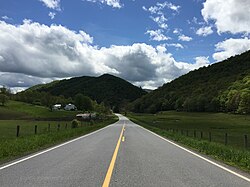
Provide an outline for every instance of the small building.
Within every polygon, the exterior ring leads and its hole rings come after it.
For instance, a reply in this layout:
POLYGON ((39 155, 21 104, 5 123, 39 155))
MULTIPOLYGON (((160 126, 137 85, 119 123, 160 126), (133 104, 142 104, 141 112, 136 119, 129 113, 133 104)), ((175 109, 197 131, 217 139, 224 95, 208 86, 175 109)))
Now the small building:
POLYGON ((52 110, 60 110, 62 106, 61 104, 55 104, 54 106, 53 104, 52 110))
POLYGON ((79 113, 81 114, 77 114, 76 117, 79 119, 87 120, 90 119, 95 119, 96 117, 96 113, 79 113))
POLYGON ((68 104, 63 108, 68 111, 77 110, 77 107, 73 104, 70 103, 68 104))

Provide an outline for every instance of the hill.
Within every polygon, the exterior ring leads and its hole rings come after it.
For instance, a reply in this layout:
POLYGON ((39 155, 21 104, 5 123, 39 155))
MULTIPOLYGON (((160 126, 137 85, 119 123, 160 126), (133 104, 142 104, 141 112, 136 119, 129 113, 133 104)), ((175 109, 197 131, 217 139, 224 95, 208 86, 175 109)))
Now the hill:
POLYGON ((242 54, 232 57, 219 63, 215 63, 207 67, 203 67, 197 70, 192 71, 176 79, 169 83, 164 84, 163 86, 137 100, 132 104, 131 109, 136 112, 147 112, 154 113, 158 111, 167 110, 199 111, 201 112, 205 111, 214 112, 222 111, 222 112, 245 113, 250 113, 250 50, 242 54))
POLYGON ((147 93, 141 89, 122 79, 109 74, 105 74, 98 77, 88 77, 90 76, 77 77, 65 80, 58 81, 47 84, 41 85, 37 85, 27 90, 28 91, 33 91, 46 92, 56 96, 62 95, 66 98, 72 97, 73 99, 76 94, 81 93, 89 97, 93 100, 96 100, 98 103, 103 102, 111 106, 119 106, 122 104, 133 101, 147 93))

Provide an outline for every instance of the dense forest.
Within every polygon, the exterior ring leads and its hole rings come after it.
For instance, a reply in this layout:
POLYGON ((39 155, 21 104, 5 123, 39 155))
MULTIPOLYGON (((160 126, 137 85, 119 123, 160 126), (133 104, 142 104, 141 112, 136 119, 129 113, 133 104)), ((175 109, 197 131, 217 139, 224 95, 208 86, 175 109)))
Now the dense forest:
POLYGON ((131 104, 130 109, 136 112, 145 112, 154 113, 158 111, 167 110, 187 111, 210 112, 227 112, 249 114, 250 112, 250 50, 240 55, 235 56, 221 62, 213 64, 207 67, 203 67, 197 70, 192 71, 166 84, 154 91, 138 99, 131 104))
POLYGON ((38 85, 34 86, 23 92, 19 93, 20 97, 22 94, 27 95, 27 91, 31 95, 38 92, 41 93, 45 93, 49 94, 53 96, 59 96, 63 99, 64 98, 68 98, 69 100, 74 99, 77 94, 82 94, 89 97, 93 100, 99 103, 103 102, 106 106, 108 106, 112 108, 117 107, 119 108, 126 105, 129 102, 133 101, 138 98, 147 93, 141 89, 122 79, 109 74, 105 74, 99 77, 88 77, 90 76, 77 77, 65 80, 57 81, 50 83, 42 85, 38 85))

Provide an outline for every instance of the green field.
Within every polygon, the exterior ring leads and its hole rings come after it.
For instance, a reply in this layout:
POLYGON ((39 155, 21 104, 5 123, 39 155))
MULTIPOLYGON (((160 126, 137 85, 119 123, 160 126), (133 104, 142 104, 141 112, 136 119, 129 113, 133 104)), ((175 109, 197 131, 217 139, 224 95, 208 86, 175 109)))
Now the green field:
POLYGON ((210 156, 226 163, 244 170, 250 173, 250 155, 249 142, 247 150, 245 147, 243 135, 250 135, 250 116, 236 115, 217 113, 190 113, 170 111, 166 112, 162 112, 154 115, 150 114, 141 114, 129 113, 128 116, 131 120, 140 125, 162 136, 175 141, 194 150, 210 156), (225 133, 228 133, 228 144, 224 146, 225 133), (209 141, 208 136, 209 131, 212 135, 212 142, 209 141), (203 133, 203 138, 200 137, 201 130, 203 133), (194 137, 194 129, 196 132, 196 137, 194 137), (185 134, 188 129, 189 135, 185 134))
POLYGON ((26 103, 15 101, 9 101, 6 106, 0 106, 0 120, 22 119, 47 119, 74 118, 77 113, 80 113, 76 111, 66 111, 62 110, 58 111, 51 111, 47 108, 42 106, 34 105, 26 103))
POLYGON ((47 108, 41 106, 37 106, 25 103, 13 101, 11 101, 5 106, 1 106, 0 109, 0 164, 2 163, 31 153, 48 147, 65 141, 91 132, 104 127, 118 120, 118 118, 113 115, 107 116, 101 120, 95 120, 91 122, 81 122, 78 128, 71 129, 71 122, 79 111, 51 111, 47 108), (17 125, 20 125, 19 137, 16 137, 17 125), (35 134, 35 126, 37 126, 37 134, 35 134), (58 130, 58 125, 61 127, 58 130))
POLYGON ((151 126, 166 130, 171 130, 179 133, 187 136, 187 129, 188 131, 188 137, 194 137, 194 131, 196 131, 196 138, 200 140, 202 131, 203 135, 202 139, 209 140, 209 132, 211 132, 212 141, 224 144, 225 142, 225 133, 229 134, 228 135, 228 145, 234 146, 238 148, 244 147, 244 135, 249 135, 249 148, 250 146, 250 116, 228 114, 222 113, 198 113, 182 112, 169 111, 156 114, 133 114, 132 117, 151 126))

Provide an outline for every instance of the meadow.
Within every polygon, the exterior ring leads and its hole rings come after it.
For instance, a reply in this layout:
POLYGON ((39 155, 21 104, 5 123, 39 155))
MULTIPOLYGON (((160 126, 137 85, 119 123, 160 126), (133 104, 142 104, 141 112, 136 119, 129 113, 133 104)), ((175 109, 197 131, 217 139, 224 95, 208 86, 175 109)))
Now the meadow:
POLYGON ((82 135, 89 133, 113 123, 119 119, 113 115, 107 116, 101 120, 96 120, 92 122, 83 121, 79 124, 78 128, 71 128, 71 122, 79 111, 50 111, 48 108, 15 101, 11 101, 5 106, 0 106, 0 164, 26 155, 49 147, 82 135), (17 126, 18 124, 20 127, 19 136, 16 138, 17 126), (35 126, 37 126, 37 130, 35 135, 35 126))
POLYGON ((244 135, 250 136, 250 116, 219 113, 198 113, 182 112, 168 111, 166 112, 162 112, 155 114, 141 114, 129 113, 128 116, 131 120, 144 127, 162 136, 173 140, 198 152, 208 155, 225 163, 242 169, 250 173, 250 141, 248 136, 248 144, 245 148, 244 135), (225 133, 228 133, 228 138, 227 145, 225 145, 225 133), (210 131, 212 136, 210 143, 209 139, 209 133, 210 131), (201 137, 201 131, 204 136, 201 137))

